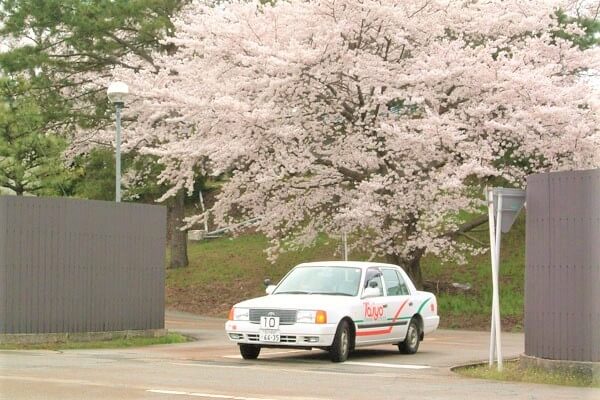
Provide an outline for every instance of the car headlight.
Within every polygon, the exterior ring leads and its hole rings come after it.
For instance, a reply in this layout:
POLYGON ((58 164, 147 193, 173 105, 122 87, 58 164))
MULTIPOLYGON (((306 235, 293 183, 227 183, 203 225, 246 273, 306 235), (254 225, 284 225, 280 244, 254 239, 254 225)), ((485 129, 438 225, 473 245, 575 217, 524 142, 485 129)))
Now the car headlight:
POLYGON ((242 321, 248 321, 249 319, 249 309, 245 308, 243 308, 233 307, 230 312, 229 315, 229 320, 242 321))
POLYGON ((316 311, 300 310, 297 313, 297 315, 296 319, 297 323, 314 323, 315 321, 316 311))
POLYGON ((327 315, 325 311, 321 310, 298 310, 296 319, 297 323, 310 323, 323 324, 327 323, 327 315))

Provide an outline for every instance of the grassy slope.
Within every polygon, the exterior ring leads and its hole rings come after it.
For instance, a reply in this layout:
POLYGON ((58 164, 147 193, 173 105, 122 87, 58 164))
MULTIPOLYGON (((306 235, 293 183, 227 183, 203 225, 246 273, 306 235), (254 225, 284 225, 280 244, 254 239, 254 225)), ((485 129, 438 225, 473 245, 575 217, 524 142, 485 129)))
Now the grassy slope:
POLYGON ((276 282, 293 266, 303 261, 336 259, 333 255, 336 244, 323 238, 319 240, 316 246, 297 253, 289 253, 282 255, 274 265, 266 260, 266 255, 263 250, 268 246, 268 241, 262 235, 248 234, 233 238, 224 238, 202 242, 190 242, 189 247, 190 267, 183 269, 167 271, 167 306, 181 310, 194 312, 206 315, 226 316, 231 305, 243 299, 264 294, 263 280, 268 276, 276 282))
MULTIPOLYGON (((268 262, 263 251, 268 245, 267 239, 257 234, 249 234, 234 238, 226 238, 189 244, 190 267, 178 270, 167 270, 167 307, 208 315, 225 317, 232 304, 244 299, 264 294, 263 278, 269 277, 277 282, 292 266, 305 261, 341 259, 335 253, 339 245, 337 240, 320 238, 316 246, 302 251, 282 255, 274 265, 268 262)), ((464 294, 438 293, 438 300, 442 326, 465 329, 488 329, 491 303, 491 277, 489 252, 470 258, 467 265, 443 264, 434 257, 426 257, 422 262, 425 280, 443 283, 471 283, 472 289, 464 294)), ((510 330, 519 330, 522 324, 524 275, 523 268, 525 258, 524 249, 524 217, 522 215, 510 232, 503 236, 501 262, 501 307, 503 318, 503 328, 510 330)), ((490 241, 486 224, 471 235, 486 244, 490 241)), ((365 255, 351 254, 351 260, 365 260, 365 255)))

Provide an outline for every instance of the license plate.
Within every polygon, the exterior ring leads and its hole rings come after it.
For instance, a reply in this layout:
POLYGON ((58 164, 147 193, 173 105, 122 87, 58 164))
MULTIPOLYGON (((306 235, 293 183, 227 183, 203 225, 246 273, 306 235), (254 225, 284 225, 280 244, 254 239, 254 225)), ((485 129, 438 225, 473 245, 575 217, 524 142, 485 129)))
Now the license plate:
POLYGON ((260 321, 260 328, 266 330, 278 330, 279 328, 280 319, 279 317, 271 316, 261 316, 260 321))
POLYGON ((260 336, 260 341, 265 342, 271 342, 276 343, 280 342, 280 335, 278 331, 271 331, 269 332, 261 332, 259 336, 260 336))

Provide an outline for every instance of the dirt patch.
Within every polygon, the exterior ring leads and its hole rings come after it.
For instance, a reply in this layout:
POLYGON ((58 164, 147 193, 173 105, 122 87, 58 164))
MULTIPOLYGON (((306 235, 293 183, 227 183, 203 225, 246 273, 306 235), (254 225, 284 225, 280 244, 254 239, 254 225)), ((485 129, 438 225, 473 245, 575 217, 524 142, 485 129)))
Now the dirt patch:
POLYGON ((432 293, 438 296, 443 293, 446 294, 463 294, 475 296, 479 295, 479 291, 470 284, 456 283, 448 281, 436 280, 433 281, 427 280, 424 283, 424 290, 432 293))
MULTIPOLYGON (((463 315, 449 314, 440 316, 440 328, 455 329, 472 330, 485 331, 490 330, 490 319, 491 315, 463 315)), ((522 332, 523 328, 523 322, 521 317, 517 316, 505 316, 501 318, 501 325, 502 331, 509 332, 522 332)))
POLYGON ((171 309, 193 313, 199 315, 217 317, 227 317, 229 310, 234 304, 243 300, 259 296, 265 292, 256 292, 256 285, 251 285, 241 280, 237 280, 229 284, 214 283, 208 291, 205 287, 190 286, 188 287, 179 287, 175 288, 171 287, 166 287, 166 307, 171 309))

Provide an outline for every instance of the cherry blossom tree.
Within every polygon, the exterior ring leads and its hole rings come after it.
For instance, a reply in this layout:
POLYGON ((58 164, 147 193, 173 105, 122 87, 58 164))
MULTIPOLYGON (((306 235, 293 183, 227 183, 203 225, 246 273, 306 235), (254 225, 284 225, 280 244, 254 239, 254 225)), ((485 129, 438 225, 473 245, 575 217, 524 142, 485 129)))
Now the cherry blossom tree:
POLYGON ((319 233, 352 235, 351 245, 403 266, 419 287, 423 284, 419 261, 425 253, 462 261, 466 253, 479 251, 473 244, 455 240, 456 233, 477 224, 463 220, 458 212, 481 212, 481 187, 492 180, 522 187, 529 173, 547 170, 596 167, 600 165, 599 114, 591 106, 598 97, 589 81, 600 65, 599 48, 582 49, 557 34, 560 30, 575 38, 584 32, 576 23, 560 24, 555 13, 562 4, 539 0, 488 2, 334 0, 307 2, 293 0, 265 6, 254 2, 232 2, 213 7, 195 1, 187 6, 175 22, 177 33, 172 42, 179 51, 156 59, 157 72, 150 77, 137 74, 148 102, 141 107, 137 121, 141 123, 129 139, 143 144, 140 150, 157 155, 166 166, 161 178, 174 186, 169 195, 190 184, 195 166, 209 159, 210 171, 232 171, 215 208, 219 221, 230 222, 235 217, 261 217, 257 227, 272 240, 271 254, 313 244, 319 233), (162 129, 167 125, 178 124, 179 129, 162 129))

